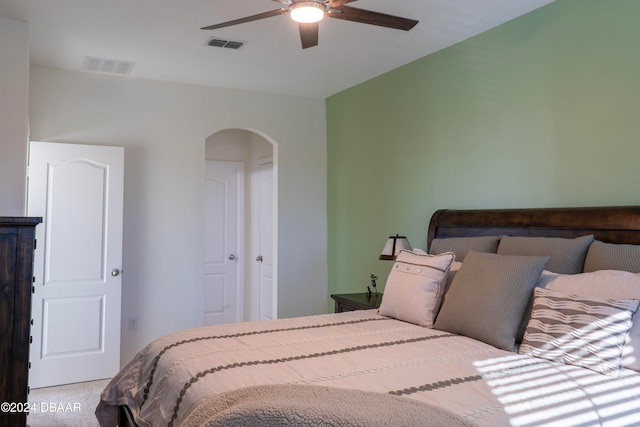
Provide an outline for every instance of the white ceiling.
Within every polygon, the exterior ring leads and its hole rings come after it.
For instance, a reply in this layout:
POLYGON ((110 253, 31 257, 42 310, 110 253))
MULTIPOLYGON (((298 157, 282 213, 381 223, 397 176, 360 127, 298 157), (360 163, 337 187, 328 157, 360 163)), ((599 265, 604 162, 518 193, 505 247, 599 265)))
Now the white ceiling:
POLYGON ((349 6, 420 20, 419 24, 408 32, 334 19, 325 19, 320 24, 319 46, 302 50, 296 25, 287 15, 283 15, 212 31, 202 31, 201 27, 276 9, 282 5, 274 0, 0 0, 0 17, 29 22, 31 42, 31 63, 37 66, 80 71, 86 56, 135 62, 131 77, 324 98, 431 53, 452 45, 549 3, 555 0, 361 0, 349 6), (209 47, 206 43, 211 36, 246 42, 245 46, 238 50, 209 47))

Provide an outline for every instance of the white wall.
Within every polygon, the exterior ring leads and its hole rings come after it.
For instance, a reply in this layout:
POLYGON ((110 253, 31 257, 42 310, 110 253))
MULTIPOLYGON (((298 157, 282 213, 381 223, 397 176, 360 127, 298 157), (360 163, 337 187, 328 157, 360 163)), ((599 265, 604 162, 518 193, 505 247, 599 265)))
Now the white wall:
POLYGON ((276 95, 54 70, 32 67, 31 71, 29 107, 32 140, 125 146, 125 182, 122 364, 126 362, 151 339, 171 331, 199 326, 202 321, 202 289, 205 139, 223 129, 234 128, 252 130, 278 143, 279 203, 279 317, 288 317, 326 312, 327 283, 326 158, 326 125, 324 100, 276 95), (128 316, 139 316, 139 330, 128 331, 128 316))
POLYGON ((209 136, 206 140, 205 154, 206 160, 235 161, 249 162, 251 149, 250 142, 250 138, 251 132, 240 129, 226 129, 209 136))
POLYGON ((28 132, 28 101, 29 79, 29 29, 27 23, 0 18, 0 197, 0 216, 20 216, 25 214, 25 184, 28 132))

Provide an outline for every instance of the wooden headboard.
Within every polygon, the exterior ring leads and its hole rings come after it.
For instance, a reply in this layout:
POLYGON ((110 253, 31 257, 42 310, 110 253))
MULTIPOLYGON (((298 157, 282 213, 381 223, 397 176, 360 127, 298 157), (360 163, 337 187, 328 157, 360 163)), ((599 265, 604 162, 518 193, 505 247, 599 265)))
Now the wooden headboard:
POLYGON ((448 210, 444 209, 436 211, 431 218, 428 233, 428 248, 434 238, 461 237, 496 235, 503 235, 571 238, 589 234, 593 234, 597 240, 610 243, 627 244, 640 244, 640 206, 622 206, 618 207, 549 208, 519 209, 448 210))

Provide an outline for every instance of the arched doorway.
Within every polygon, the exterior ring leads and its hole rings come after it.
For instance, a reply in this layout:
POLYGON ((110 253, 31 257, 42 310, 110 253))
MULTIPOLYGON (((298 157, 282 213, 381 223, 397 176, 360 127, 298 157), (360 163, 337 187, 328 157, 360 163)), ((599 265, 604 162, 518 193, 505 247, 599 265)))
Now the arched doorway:
POLYGON ((205 252, 204 302, 203 324, 211 324, 276 318, 277 308, 277 145, 267 137, 251 130, 239 129, 226 129, 213 134, 206 139, 205 160, 205 193, 205 252))

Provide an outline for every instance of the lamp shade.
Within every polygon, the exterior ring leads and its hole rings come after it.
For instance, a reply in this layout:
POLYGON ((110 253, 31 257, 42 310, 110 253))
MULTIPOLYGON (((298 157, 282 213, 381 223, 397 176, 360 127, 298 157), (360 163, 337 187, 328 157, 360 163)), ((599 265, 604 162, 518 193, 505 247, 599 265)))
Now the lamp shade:
POLYGON ((397 234, 394 236, 389 236, 388 240, 385 245, 383 249, 379 258, 381 260, 395 260, 397 256, 401 250, 412 250, 411 246, 408 240, 405 236, 401 236, 397 234))

